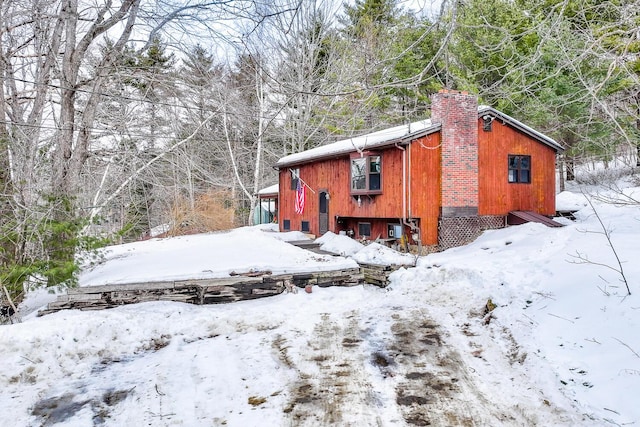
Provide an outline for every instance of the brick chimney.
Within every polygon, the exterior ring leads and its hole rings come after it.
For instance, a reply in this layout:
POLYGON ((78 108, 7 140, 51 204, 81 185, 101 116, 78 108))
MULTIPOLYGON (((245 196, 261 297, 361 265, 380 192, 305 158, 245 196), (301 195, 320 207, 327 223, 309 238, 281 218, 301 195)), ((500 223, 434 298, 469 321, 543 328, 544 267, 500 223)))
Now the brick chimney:
POLYGON ((433 123, 441 123, 442 146, 441 151, 442 185, 441 192, 441 217, 457 217, 478 216, 478 124, 477 97, 464 92, 442 90, 432 96, 431 118, 433 123))

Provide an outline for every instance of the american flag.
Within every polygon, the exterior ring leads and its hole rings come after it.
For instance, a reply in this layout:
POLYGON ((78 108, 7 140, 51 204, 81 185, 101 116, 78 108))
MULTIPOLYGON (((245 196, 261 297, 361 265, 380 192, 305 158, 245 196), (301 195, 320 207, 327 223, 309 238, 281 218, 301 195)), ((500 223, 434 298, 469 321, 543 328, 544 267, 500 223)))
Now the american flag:
POLYGON ((305 184, 300 181, 302 180, 298 179, 296 194, 295 201, 295 211, 297 214, 301 214, 304 212, 305 202, 305 184))

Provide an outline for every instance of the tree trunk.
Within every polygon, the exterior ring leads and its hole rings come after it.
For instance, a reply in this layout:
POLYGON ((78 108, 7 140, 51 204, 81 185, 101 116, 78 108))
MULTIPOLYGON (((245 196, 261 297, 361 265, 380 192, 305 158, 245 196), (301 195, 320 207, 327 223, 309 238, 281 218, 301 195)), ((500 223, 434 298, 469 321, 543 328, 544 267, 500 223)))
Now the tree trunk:
POLYGON ((565 178, 564 171, 565 167, 564 163, 564 159, 563 155, 559 155, 561 156, 558 156, 558 165, 559 187, 559 191, 561 192, 565 191, 565 178))
MULTIPOLYGON (((54 139, 55 145, 52 154, 51 188, 47 198, 51 214, 45 221, 45 235, 43 239, 47 256, 47 284, 51 286, 60 284, 72 278, 76 268, 75 259, 80 222, 76 211, 75 200, 82 170, 88 157, 88 146, 96 108, 100 98, 101 81, 100 74, 105 72, 103 67, 97 67, 99 76, 94 79, 89 100, 83 108, 77 105, 77 92, 81 84, 79 71, 84 64, 91 47, 97 38, 121 22, 128 14, 129 16, 120 36, 112 49, 123 48, 131 33, 140 0, 124 0, 118 9, 113 11, 109 3, 96 10, 94 20, 83 35, 79 30, 78 0, 66 0, 61 4, 60 19, 64 28, 64 43, 59 47, 65 49, 62 58, 60 81, 60 107, 59 126, 54 139), (82 117, 80 133, 76 127, 77 117, 82 117)), ((105 65, 114 58, 114 52, 105 52, 100 65, 105 65)))
POLYGON ((256 72, 256 94, 258 105, 258 128, 256 152, 256 156, 254 166, 254 179, 253 194, 250 195, 250 206, 248 224, 254 225, 254 212, 257 204, 260 181, 260 172, 263 144, 264 121, 265 109, 265 105, 263 85, 263 74, 262 67, 259 63, 256 72))
MULTIPOLYGON (((10 171, 9 150, 9 136, 6 130, 5 126, 0 126, 0 282, 5 282, 10 288, 12 297, 16 296, 20 289, 20 283, 15 284, 3 279, 11 270, 13 266, 19 262, 20 257, 17 251, 18 248, 17 243, 18 239, 11 235, 16 233, 19 229, 13 209, 13 204, 11 198, 14 193, 12 179, 10 171)), ((0 113, 4 119, 4 103, 0 103, 0 113)), ((0 84, 0 97, 4 94, 0 84)))
MULTIPOLYGON (((640 141, 636 141, 636 168, 640 167, 640 141)), ((640 132, 640 117, 636 120, 636 130, 640 132)), ((639 105, 638 114, 640 116, 640 107, 639 105)))
POLYGON ((572 158, 567 158, 566 163, 565 161, 566 167, 566 180, 569 181, 574 181, 575 179, 575 166, 574 159, 572 158))

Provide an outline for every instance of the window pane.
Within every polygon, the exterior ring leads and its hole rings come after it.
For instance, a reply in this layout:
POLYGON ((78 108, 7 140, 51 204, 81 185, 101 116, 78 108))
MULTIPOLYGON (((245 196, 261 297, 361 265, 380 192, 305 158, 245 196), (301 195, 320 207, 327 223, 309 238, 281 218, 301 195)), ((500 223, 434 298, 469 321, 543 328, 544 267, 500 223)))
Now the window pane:
POLYGON ((515 182, 517 182, 517 170, 511 169, 509 171, 508 177, 508 181, 512 183, 515 182))
POLYGON ((523 169, 530 169, 530 157, 528 156, 521 156, 520 159, 520 168, 523 169))
POLYGON ((530 181, 530 172, 531 171, 522 169, 522 170, 519 171, 520 179, 520 181, 518 182, 529 183, 530 181))
POLYGON ((295 168, 290 170, 291 178, 291 184, 290 189, 295 190, 297 190, 297 186, 299 177, 299 168, 295 168))
POLYGON ((381 176, 379 173, 375 174, 371 173, 369 177, 369 190, 380 190, 381 188, 381 176))
POLYGON ((371 234, 371 224, 369 223, 359 223, 358 226, 358 233, 360 237, 369 237, 371 234))
POLYGON ((370 159, 370 168, 369 172, 372 173, 380 173, 381 171, 381 157, 379 156, 371 156, 370 159))
POLYGON ((322 213, 327 213, 327 209, 328 199, 327 201, 328 194, 325 192, 321 192, 319 195, 319 212, 322 213))
POLYGON ((517 169, 518 167, 518 156, 509 156, 509 169, 517 169))
POLYGON ((310 228, 309 223, 309 221, 302 221, 301 224, 301 231, 304 232, 309 232, 310 228))
POLYGON ((366 190, 366 177, 365 173, 366 169, 366 158, 360 158, 356 159, 352 159, 351 164, 351 190, 366 190))

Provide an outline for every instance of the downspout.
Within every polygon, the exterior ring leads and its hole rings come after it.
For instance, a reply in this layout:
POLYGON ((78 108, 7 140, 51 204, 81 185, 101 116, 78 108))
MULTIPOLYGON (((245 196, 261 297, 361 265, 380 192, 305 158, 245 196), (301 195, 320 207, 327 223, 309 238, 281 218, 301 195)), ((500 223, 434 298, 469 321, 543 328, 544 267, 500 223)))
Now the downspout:
MULTIPOLYGON (((413 239, 417 241, 419 254, 422 254, 422 240, 421 229, 417 226, 415 221, 414 221, 411 207, 412 203, 411 179, 412 173, 411 151, 409 148, 408 153, 408 202, 408 218, 410 222, 409 225, 414 232, 417 233, 418 239, 413 239)), ((410 141, 408 147, 411 148, 410 141)))
POLYGON ((406 155, 406 148, 398 146, 398 142, 394 146, 402 151, 402 195, 403 193, 402 200, 402 223, 406 225, 407 221, 407 178, 406 174, 407 170, 406 155))
MULTIPOLYGON (((412 199, 411 194, 412 196, 411 187, 412 166, 411 161, 411 151, 409 148, 408 153, 408 169, 407 173, 408 189, 408 207, 407 205, 408 217, 410 219, 412 219, 412 208, 411 210, 412 203, 412 199)), ((411 148, 411 142, 409 142, 408 147, 411 148)), ((406 148, 405 151, 406 153, 406 148)))
MULTIPOLYGON (((417 233, 418 239, 413 240, 417 240, 419 253, 422 253, 422 239, 420 227, 418 227, 412 219, 411 204, 412 199, 411 196, 411 186, 409 182, 411 175, 411 156, 410 149, 407 155, 407 149, 404 147, 399 147, 396 143, 396 148, 403 150, 403 157, 402 161, 403 167, 402 177, 403 195, 403 210, 402 225, 409 227, 412 233, 417 233)), ((409 147, 411 143, 409 142, 409 147)))

